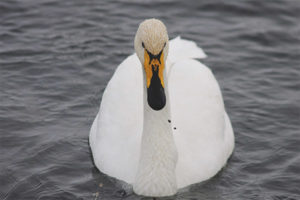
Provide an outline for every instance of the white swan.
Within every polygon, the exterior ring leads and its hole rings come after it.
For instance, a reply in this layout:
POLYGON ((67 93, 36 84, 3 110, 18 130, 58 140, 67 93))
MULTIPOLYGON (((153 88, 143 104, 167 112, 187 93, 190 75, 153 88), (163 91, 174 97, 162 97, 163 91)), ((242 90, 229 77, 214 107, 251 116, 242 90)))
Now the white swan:
POLYGON ((196 46, 194 42, 183 40, 179 37, 169 42, 166 28, 160 20, 150 19, 141 23, 137 31, 134 43, 136 54, 130 56, 120 64, 107 86, 104 92, 99 112, 94 121, 90 131, 90 144, 95 164, 99 170, 108 175, 127 182, 133 185, 134 192, 141 195, 154 197, 174 195, 178 189, 208 179, 213 176, 224 166, 234 147, 234 136, 230 121, 224 108, 222 96, 219 86, 210 69, 194 58, 202 58, 206 56, 202 50, 196 46))

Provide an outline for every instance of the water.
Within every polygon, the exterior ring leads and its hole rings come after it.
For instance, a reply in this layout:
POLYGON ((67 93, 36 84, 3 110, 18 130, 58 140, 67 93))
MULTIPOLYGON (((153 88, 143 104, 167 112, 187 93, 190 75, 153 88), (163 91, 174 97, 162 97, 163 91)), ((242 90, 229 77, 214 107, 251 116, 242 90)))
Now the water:
POLYGON ((138 25, 144 18, 155 17, 163 20, 168 28, 170 39, 180 34, 183 38, 193 40, 204 49, 208 56, 203 62, 211 67, 221 86, 227 111, 232 121, 236 137, 236 147, 234 153, 225 169, 212 179, 179 192, 177 196, 165 199, 209 199, 213 200, 268 199, 283 200, 300 198, 300 22, 300 1, 201 1, 145 1, 132 0, 108 1, 65 1, 53 0, 35 1, 31 0, 19 1, 0 1, 0 199, 10 200, 23 199, 131 199, 143 199, 131 193, 122 191, 120 184, 99 172, 93 164, 88 142, 89 129, 98 110, 104 88, 119 63, 133 52, 133 39, 138 25))

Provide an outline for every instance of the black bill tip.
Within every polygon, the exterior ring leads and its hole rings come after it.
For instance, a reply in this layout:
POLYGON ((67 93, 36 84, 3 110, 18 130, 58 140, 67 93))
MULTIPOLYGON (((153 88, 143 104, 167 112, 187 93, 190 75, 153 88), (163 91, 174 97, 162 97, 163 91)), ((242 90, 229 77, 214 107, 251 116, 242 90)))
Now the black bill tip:
POLYGON ((153 74, 149 88, 147 90, 147 100, 150 107, 154 110, 159 110, 163 109, 166 104, 166 98, 164 89, 159 78, 158 73, 159 70, 153 70, 153 74))

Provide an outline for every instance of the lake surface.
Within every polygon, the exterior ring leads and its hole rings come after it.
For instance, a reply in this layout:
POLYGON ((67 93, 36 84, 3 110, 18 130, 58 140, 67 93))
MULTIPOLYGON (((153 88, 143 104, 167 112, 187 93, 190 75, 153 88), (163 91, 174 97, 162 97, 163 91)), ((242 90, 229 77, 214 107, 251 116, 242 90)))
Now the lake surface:
POLYGON ((217 176, 206 182, 194 185, 179 192, 176 196, 163 199, 179 199, 239 200, 243 199, 292 200, 300 199, 300 1, 200 1, 143 1, 131 0, 109 1, 86 1, 78 0, 70 1, 48 0, 39 1, 27 0, 22 1, 9 0, 0 2, 0 200, 33 199, 96 199, 100 200, 121 199, 131 200, 144 199, 123 188, 121 184, 101 173, 94 167, 88 142, 89 129, 98 111, 102 95, 107 83, 120 62, 133 52, 133 39, 139 23, 146 18, 155 17, 161 19, 167 26, 170 38, 180 35, 185 39, 193 40, 207 53, 208 58, 202 61, 212 69, 221 87, 227 111, 231 119, 236 138, 235 150, 227 166, 217 176))

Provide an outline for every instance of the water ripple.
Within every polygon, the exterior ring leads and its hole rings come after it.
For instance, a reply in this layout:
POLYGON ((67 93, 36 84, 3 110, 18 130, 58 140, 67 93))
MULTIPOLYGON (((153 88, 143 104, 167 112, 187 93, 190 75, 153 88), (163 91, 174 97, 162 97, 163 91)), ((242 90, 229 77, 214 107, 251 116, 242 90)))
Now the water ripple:
POLYGON ((55 0, 35 1, 31 0, 23 1, 0 1, 0 181, 0 199, 132 199, 145 199, 133 194, 129 187, 103 174, 96 169, 93 163, 88 143, 88 133, 93 120, 98 110, 100 101, 105 87, 117 66, 123 59, 133 52, 133 38, 138 25, 144 18, 155 17, 162 19, 167 25, 170 38, 180 35, 184 38, 191 39, 204 49, 208 56, 203 62, 211 67, 221 87, 227 111, 231 119, 236 136, 236 148, 226 167, 218 174, 208 181, 183 189, 174 197, 164 199, 300 199, 300 165, 299 161, 300 99, 299 91, 300 85, 300 42, 299 33, 300 3, 296 1, 232 1, 228 2, 212 1, 175 1, 167 0, 145 1, 136 0, 98 1, 59 1, 55 0))

